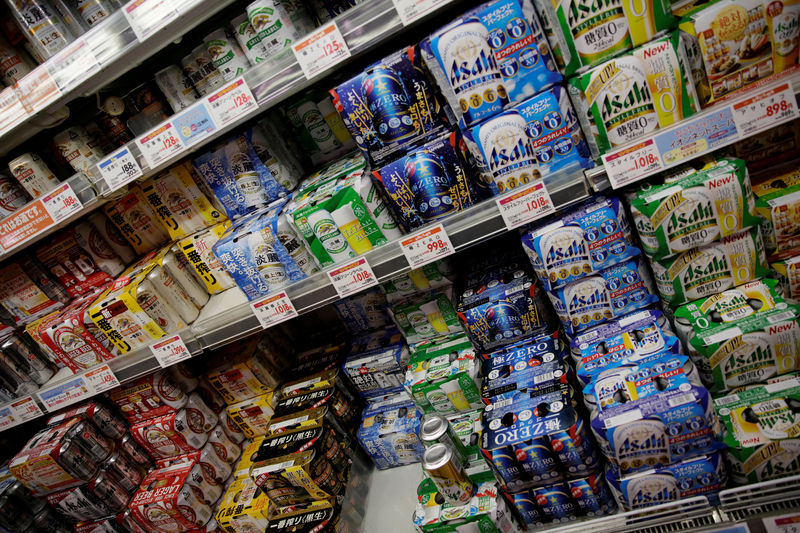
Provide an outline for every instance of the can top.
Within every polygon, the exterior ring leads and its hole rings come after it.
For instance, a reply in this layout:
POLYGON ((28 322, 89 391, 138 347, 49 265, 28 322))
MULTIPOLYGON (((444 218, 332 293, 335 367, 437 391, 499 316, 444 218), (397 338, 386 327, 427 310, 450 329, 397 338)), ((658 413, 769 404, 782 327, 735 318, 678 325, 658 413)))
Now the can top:
POLYGON ((454 452, 446 445, 441 443, 438 443, 426 449, 423 458, 422 467, 427 470, 436 470, 443 467, 450 462, 454 452))
POLYGON ((420 429, 420 439, 423 441, 436 441, 446 433, 448 422, 444 417, 434 414, 428 414, 423 417, 420 429))

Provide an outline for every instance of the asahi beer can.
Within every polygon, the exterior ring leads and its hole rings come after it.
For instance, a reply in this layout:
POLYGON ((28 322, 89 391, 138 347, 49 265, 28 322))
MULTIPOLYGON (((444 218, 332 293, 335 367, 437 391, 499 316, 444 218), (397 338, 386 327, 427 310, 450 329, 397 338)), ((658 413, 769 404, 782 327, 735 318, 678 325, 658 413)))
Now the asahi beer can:
POLYGON ((103 470, 100 470, 88 484, 88 489, 92 494, 106 505, 110 512, 115 513, 119 512, 126 507, 130 498, 129 494, 124 487, 103 470))
POLYGON ((100 235, 122 261, 126 265, 131 263, 138 257, 122 234, 106 216, 100 212, 95 212, 88 217, 89 223, 98 231, 100 235))
POLYGON ((155 74, 155 82, 166 98, 168 103, 174 112, 176 113, 192 105, 197 99, 197 94, 193 82, 180 67, 174 65, 170 65, 155 74))
POLYGON ((454 181, 448 173, 442 161, 436 153, 426 150, 417 150, 405 156, 404 173, 414 198, 415 207, 423 221, 428 222, 445 216, 455 211, 456 207, 450 192, 454 181))
POLYGON ((101 464, 100 471, 107 474, 129 495, 134 493, 138 488, 144 477, 143 468, 121 449, 117 449, 101 464))
POLYGON ((49 59, 73 41, 74 37, 46 0, 14 0, 11 4, 12 12, 23 29, 27 32, 27 36, 41 56, 45 59, 49 59))
POLYGON ((28 152, 17 157, 9 163, 9 168, 13 176, 17 179, 20 184, 33 198, 37 198, 48 192, 59 185, 61 183, 55 176, 44 161, 35 153, 28 152))
POLYGON ((81 222, 74 227, 74 236, 79 245, 89 254, 95 265, 108 274, 115 277, 121 273, 125 268, 125 263, 114 251, 99 231, 95 229, 92 225, 86 222, 81 222))
POLYGON ((109 0, 72 0, 73 7, 77 12, 81 18, 89 27, 93 27, 100 22, 104 20, 112 14, 114 8, 109 0))
POLYGON ((162 265, 189 296, 194 304, 201 309, 208 301, 210 297, 201 280, 198 279, 193 268, 184 255, 176 243, 164 257, 162 261, 162 265))
POLYGON ((135 441, 130 432, 128 432, 119 442, 121 450, 125 452, 135 463, 142 467, 147 468, 151 466, 152 462, 151 458, 138 442, 135 441))
POLYGON ((93 474, 97 471, 100 463, 80 444, 79 440, 64 438, 58 450, 56 458, 57 462, 72 475, 79 479, 85 480, 89 480, 93 474))
POLYGON ((175 309, 186 324, 190 324, 196 319, 199 314, 199 310, 192 300, 180 284, 179 285, 166 269, 159 265, 154 267, 147 276, 147 280, 150 281, 153 286, 169 303, 169 305, 175 309))
POLYGON ((84 128, 78 127, 71 127, 61 132, 54 137, 54 141, 61 154, 71 166, 75 172, 82 172, 89 173, 90 169, 100 161, 104 154, 98 150, 90 146, 90 139, 84 128))
POLYGON ((28 373, 29 367, 21 365, 13 358, 0 351, 0 375, 3 379, 6 388, 16 397, 34 393, 38 388, 37 384, 30 378, 28 373))
POLYGON ((21 54, 16 50, 4 39, 0 36, 0 79, 6 87, 11 87, 27 74, 31 72, 35 67, 27 58, 27 56, 21 54))
POLYGON ((212 60, 225 81, 230 81, 242 75, 250 66, 249 61, 240 48, 232 34, 226 28, 220 28, 205 37, 205 45, 212 60))
POLYGON ((125 434, 128 428, 128 424, 116 411, 111 409, 103 403, 95 402, 90 413, 90 418, 106 437, 116 440, 121 439, 125 434))
POLYGON ((220 458, 211 442, 207 442, 200 454, 199 463, 208 482, 221 488, 232 472, 232 466, 227 462, 220 458))
POLYGON ((178 331, 187 327, 187 323, 183 320, 178 312, 156 288, 150 280, 146 278, 140 281, 136 291, 136 298, 139 305, 147 314, 165 333, 170 334, 178 331))
POLYGON ((417 134, 418 128, 414 123, 414 115, 412 111, 412 100, 407 93, 399 74, 390 65, 378 64, 367 69, 364 73, 361 89, 362 95, 367 104, 369 110, 373 116, 372 120, 376 128, 378 137, 385 143, 393 143, 417 134))
POLYGON ((453 450, 445 444, 437 443, 426 449, 423 458, 422 465, 437 488, 446 501, 453 505, 464 505, 468 503, 475 493, 475 486, 466 473, 463 467, 456 457, 453 450))
POLYGON ((231 20, 234 35, 243 52, 247 58, 250 64, 254 65, 266 59, 267 55, 267 51, 258 33, 254 28, 246 12, 231 20))
POLYGON ((10 215, 18 209, 25 206, 28 201, 28 196, 15 179, 0 171, 0 218, 4 218, 10 215))
POLYGON ((223 421, 219 424, 211 431, 207 446, 211 446, 219 459, 229 464, 235 464, 241 454, 241 449, 234 441, 229 438, 221 424, 223 421))

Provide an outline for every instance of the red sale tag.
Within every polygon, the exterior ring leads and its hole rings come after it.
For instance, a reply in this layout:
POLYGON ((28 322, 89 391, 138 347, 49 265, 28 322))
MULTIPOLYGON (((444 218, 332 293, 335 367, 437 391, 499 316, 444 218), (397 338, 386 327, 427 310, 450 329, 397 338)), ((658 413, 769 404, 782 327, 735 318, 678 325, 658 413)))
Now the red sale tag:
POLYGON ((139 148, 151 170, 155 168, 162 162, 176 155, 185 149, 184 145, 174 128, 171 122, 167 122, 137 139, 139 148))
POLYGON ((425 229, 410 236, 400 241, 401 248, 411 268, 415 269, 437 260, 447 257, 455 252, 454 247, 441 223, 431 228, 425 229))
POLYGON ((272 326, 295 317, 298 315, 291 301, 284 291, 274 295, 270 295, 260 300, 250 303, 251 307, 262 328, 265 329, 272 326))
POLYGON ((40 199, 16 211, 11 215, 0 221, 0 245, 5 251, 9 251, 27 241, 31 239, 37 234, 44 231, 55 223, 49 212, 45 208, 40 199))
POLYGON ((220 128, 253 110, 258 109, 258 104, 252 94, 246 82, 242 78, 238 78, 230 84, 207 97, 208 107, 215 123, 220 128))
POLYGON ((305 38, 293 45, 293 50, 297 60, 303 71, 306 78, 310 80, 345 59, 350 57, 351 53, 335 21, 333 20, 309 34, 305 38))
POLYGON ((327 271, 329 277, 340 298, 344 298, 351 295, 371 287, 378 285, 378 281, 371 268, 366 258, 362 257, 343 266, 335 267, 327 271))
POLYGON ((173 336, 163 339, 151 345, 150 349, 162 368, 165 368, 178 363, 184 360, 191 358, 192 355, 179 335, 173 335, 173 336))
POLYGON ((740 138, 744 138, 782 123, 798 118, 798 110, 794 93, 791 82, 787 81, 774 88, 767 89, 743 101, 732 104, 734 122, 740 134, 740 138))
POLYGON ((63 183, 57 188, 42 196, 41 201, 55 223, 59 222, 78 212, 82 209, 82 204, 72 189, 69 183, 63 183))
POLYGON ((120 384, 113 372, 107 364, 100 365, 102 366, 91 369, 84 374, 85 382, 91 387, 95 394, 98 394, 119 386, 120 384))
POLYGON ((541 180, 527 186, 520 187, 503 196, 496 199, 496 203, 506 225, 509 230, 529 223, 555 212, 555 208, 545 185, 541 180))
POLYGON ((664 169, 664 165, 661 159, 659 151, 653 139, 649 139, 619 150, 611 152, 602 156, 603 163, 612 186, 616 189, 635 182, 664 169))

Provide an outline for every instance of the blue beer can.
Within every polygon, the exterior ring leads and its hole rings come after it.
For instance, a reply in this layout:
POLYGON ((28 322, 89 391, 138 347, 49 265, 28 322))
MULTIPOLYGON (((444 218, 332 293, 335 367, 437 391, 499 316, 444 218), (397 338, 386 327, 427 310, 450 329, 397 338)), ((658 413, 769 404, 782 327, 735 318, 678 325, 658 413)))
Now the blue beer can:
POLYGON ((361 87, 363 96, 369 110, 373 116, 373 124, 381 141, 391 143, 415 135, 417 131, 411 111, 412 102, 408 95, 400 76, 392 67, 384 64, 378 64, 367 69, 364 74, 361 87))
POLYGON ((602 516, 616 512, 616 504, 604 478, 598 474, 593 474, 586 477, 568 481, 567 482, 571 495, 577 503, 583 515, 591 517, 602 516))
POLYGON ((545 436, 525 441, 513 446, 515 456, 523 471, 525 477, 533 481, 549 481, 560 478, 556 460, 548 445, 548 440, 545 436))
POLYGON ((434 152, 427 150, 417 150, 406 155, 403 167, 406 179, 414 198, 415 207, 422 220, 426 222, 445 216, 457 209, 451 194, 451 188, 454 182, 448 173, 440 157, 434 152))
POLYGON ((505 300, 501 300, 494 303, 486 309, 485 317, 490 329, 490 337, 496 341, 500 341, 514 338, 518 336, 522 335, 522 319, 519 311, 515 305, 505 300))
POLYGON ((522 492, 510 495, 513 499, 514 505, 527 526, 536 525, 542 525, 544 516, 539 506, 536 502, 535 498, 530 491, 524 491, 522 492))
POLYGON ((550 435, 551 446, 558 460, 570 475, 579 475, 595 471, 600 467, 600 459, 581 418, 576 421, 567 431, 560 431, 550 435))
POLYGON ((505 447, 497 448, 488 452, 492 463, 503 482, 507 484, 520 480, 522 473, 519 465, 516 459, 514 451, 510 445, 505 447))
POLYGON ((580 514, 580 508, 572 496, 566 483, 561 482, 542 487, 533 488, 529 491, 534 497, 544 516, 555 522, 565 522, 577 519, 580 514))

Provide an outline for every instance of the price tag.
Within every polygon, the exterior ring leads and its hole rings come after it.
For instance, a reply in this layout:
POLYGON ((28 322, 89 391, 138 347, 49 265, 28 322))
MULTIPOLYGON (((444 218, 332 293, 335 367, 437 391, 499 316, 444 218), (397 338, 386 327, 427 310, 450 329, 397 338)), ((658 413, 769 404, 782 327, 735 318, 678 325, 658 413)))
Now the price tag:
POLYGON ((431 228, 423 230, 400 241, 401 248, 411 268, 415 269, 437 260, 441 259, 454 253, 454 247, 441 223, 431 228))
POLYGON ((251 303, 251 307, 262 328, 265 329, 295 317, 298 315, 289 297, 283 291, 274 295, 270 295, 258 301, 251 303))
POLYGON ((545 185, 542 181, 538 182, 512 191, 504 196, 496 199, 496 203, 506 225, 509 230, 529 223, 555 212, 555 208, 545 185))
POLYGON ((664 166, 657 147, 652 138, 642 142, 602 156, 603 162, 612 187, 616 189, 637 181, 645 177, 663 170, 664 166))
POLYGON ((106 363, 101 366, 91 369, 84 374, 86 384, 92 389, 95 395, 120 386, 120 383, 110 368, 106 363))
POLYGON ((735 125, 740 133, 740 139, 789 121, 798 118, 797 104, 791 82, 787 81, 776 87, 764 91, 743 101, 732 104, 735 125))
POLYGON ((174 6, 174 0, 132 0, 123 7, 123 13, 134 32, 139 42, 143 42, 157 31, 165 26, 175 19, 180 13, 174 6))
POLYGON ((108 185, 110 192, 117 190, 127 184, 143 175, 141 168, 132 153, 127 147, 123 147, 101 161, 98 165, 101 175, 108 185))
POLYGON ((406 26, 430 13, 449 2, 449 0, 392 0, 395 8, 403 25, 406 26))
POLYGON ((217 126, 221 128, 229 123, 253 110, 257 109, 258 105, 247 84, 241 77, 230 84, 211 95, 207 99, 209 108, 212 115, 217 126))
POLYGON ((788 514, 772 517, 766 517, 762 519, 767 533, 800 533, 800 513, 796 512, 788 514))
POLYGON ((62 50, 46 63, 48 71, 61 91, 66 91, 76 87, 100 70, 100 66, 89 45, 83 39, 79 39, 62 50))
POLYGON ((173 335, 173 336, 163 339, 151 345, 150 349, 162 368, 166 368, 187 359, 191 358, 192 354, 187 348, 179 335, 173 335))
POLYGON ((172 118, 172 123, 180 138, 186 147, 196 143, 209 135, 217 129, 206 107, 205 103, 199 102, 190 107, 172 118))
POLYGON ((80 401, 92 395, 93 391, 86 382, 83 376, 76 376, 65 382, 53 387, 38 392, 39 398, 48 412, 53 412, 57 410, 80 401))
POLYGON ((45 65, 41 65, 25 76, 15 85, 15 89, 20 100, 27 114, 32 114, 46 107, 56 100, 61 96, 61 92, 49 72, 45 65))
POLYGON ((27 397, 17 400, 10 404, 10 407, 13 415, 19 424, 39 417, 44 414, 41 409, 32 396, 27 396, 27 397))
POLYGON ((333 268, 327 271, 329 277, 340 298, 344 298, 351 295, 371 287, 378 285, 378 281, 371 268, 366 258, 362 257, 343 266, 333 268))
POLYGON ((172 122, 167 122, 143 136, 137 139, 138 145, 148 165, 151 170, 155 168, 162 162, 176 155, 185 149, 184 145, 174 128, 172 122))
POLYGON ((83 206, 71 187, 69 183, 63 183, 62 185, 45 195, 41 197, 41 201, 47 211, 56 224, 59 222, 78 212, 80 212, 83 206))
POLYGON ((7 88, 0 93, 0 132, 4 133, 11 129, 21 122, 27 119, 28 115, 19 98, 16 91, 12 88, 7 88))
POLYGON ((293 50, 306 78, 310 80, 345 59, 350 57, 351 53, 335 21, 331 21, 325 25, 315 30, 293 46, 293 50))
POLYGON ((43 231, 52 226, 55 222, 40 200, 37 200, 16 211, 11 215, 0 221, 0 245, 5 251, 9 251, 27 241, 38 233, 43 231))

